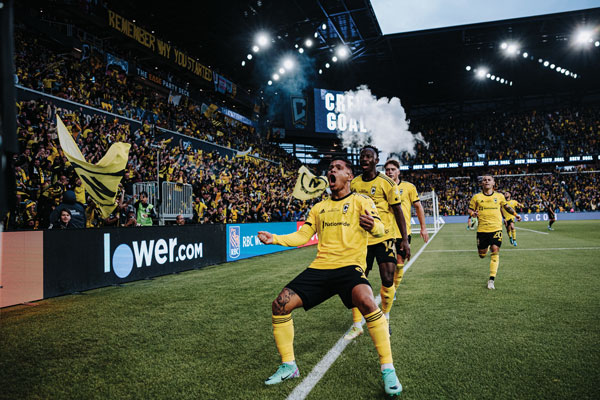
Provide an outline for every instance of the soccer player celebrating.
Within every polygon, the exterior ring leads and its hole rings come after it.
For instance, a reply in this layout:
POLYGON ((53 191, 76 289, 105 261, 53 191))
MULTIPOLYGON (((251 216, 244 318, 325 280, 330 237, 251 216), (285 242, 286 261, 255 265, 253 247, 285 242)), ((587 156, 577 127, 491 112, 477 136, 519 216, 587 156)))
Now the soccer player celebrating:
POLYGON ((273 332, 277 348, 281 356, 282 364, 275 373, 264 382, 268 385, 277 384, 287 379, 299 377, 299 371, 295 361, 293 346, 294 330, 291 311, 302 306, 307 311, 337 294, 348 308, 357 307, 366 319, 368 329, 379 355, 385 392, 390 395, 397 395, 402 391, 402 387, 396 375, 393 363, 387 321, 375 301, 371 287, 364 273, 368 238, 370 234, 376 237, 383 235, 385 228, 379 217, 376 206, 370 198, 350 192, 350 183, 353 176, 352 166, 347 160, 337 158, 330 163, 327 174, 332 196, 316 204, 310 211, 306 222, 298 232, 286 235, 277 235, 262 231, 258 232, 259 239, 266 244, 277 244, 285 246, 298 246, 304 244, 317 232, 319 238, 317 256, 310 266, 285 286, 272 305, 272 316, 273 332))
MULTIPOLYGON (((400 194, 396 183, 384 174, 377 171, 376 167, 379 160, 379 150, 372 146, 365 146, 360 153, 360 163, 363 173, 352 180, 351 187, 352 191, 368 196, 374 201, 385 228, 384 236, 379 237, 369 236, 368 244, 366 276, 371 271, 375 258, 378 264, 382 283, 380 291, 382 310, 389 323, 389 315, 395 294, 394 275, 396 271, 397 259, 395 240, 398 225, 402 239, 400 249, 403 250, 406 261, 410 259, 410 248, 406 231, 406 223, 401 206, 400 194)), ((363 333, 362 324, 362 316, 359 309, 355 308, 351 311, 353 315, 353 325, 344 338, 351 340, 363 333)))
MULTIPOLYGON (((511 244, 516 247, 517 246, 516 233, 514 222, 514 216, 508 212, 503 208, 501 210, 503 215, 506 228, 509 238, 511 244)), ((504 195, 508 205, 515 210, 518 207, 523 209, 524 205, 511 198, 511 193, 507 190, 504 195)))
MULTIPOLYGON (((426 244, 429 240, 429 236, 426 228, 424 211, 422 206, 415 186, 411 183, 400 179, 400 165, 398 161, 390 159, 384 165, 386 175, 394 181, 398 185, 401 201, 401 205, 405 221, 409 245, 411 242, 411 225, 410 221, 411 215, 411 207, 414 206, 420 226, 420 234, 426 244)), ((397 264, 394 276, 394 284, 396 291, 403 278, 404 270, 404 259, 406 255, 404 250, 400 248, 400 242, 401 236, 399 230, 396 230, 396 240, 397 264)))
POLYGON ((491 251, 490 271, 490 275, 487 286, 488 289, 495 289, 494 283, 499 264, 499 252, 502 242, 502 217, 501 208, 503 208, 520 222, 521 218, 508 204, 503 194, 494 191, 495 180, 491 175, 487 174, 482 177, 481 184, 482 192, 475 194, 470 201, 468 209, 469 215, 478 217, 479 221, 477 232, 477 246, 480 259, 485 257, 489 247, 491 251))

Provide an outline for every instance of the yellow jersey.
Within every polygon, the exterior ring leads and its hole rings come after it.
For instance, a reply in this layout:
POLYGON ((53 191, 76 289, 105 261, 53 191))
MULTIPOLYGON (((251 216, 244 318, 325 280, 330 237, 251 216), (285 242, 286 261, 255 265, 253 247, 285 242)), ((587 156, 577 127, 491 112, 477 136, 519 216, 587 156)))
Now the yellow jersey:
POLYGON ((376 236, 384 233, 384 227, 378 215, 377 207, 370 198, 354 193, 350 193, 341 199, 325 199, 316 204, 310 211, 306 221, 299 231, 286 235, 273 235, 273 243, 285 246, 293 247, 305 244, 316 232, 318 236, 318 249, 316 259, 310 264, 309 268, 320 269, 335 269, 357 264, 365 270, 366 264, 368 233, 359 224, 359 218, 367 209, 376 221, 371 233, 376 236))
POLYGON ((380 237, 369 236, 369 245, 376 244, 396 237, 397 226, 391 206, 401 203, 400 194, 397 186, 393 180, 380 172, 372 179, 368 181, 364 180, 362 175, 355 177, 351 183, 351 191, 370 197, 376 205, 378 212, 385 229, 384 235, 380 237))
MULTIPOLYGON (((522 205, 515 200, 513 199, 507 201, 507 205, 511 207, 515 212, 517 207, 522 207, 522 205)), ((511 214, 503 208, 501 208, 501 211, 504 218, 508 221, 512 220, 516 217, 515 216, 511 214)))
POLYGON ((501 209, 507 202, 503 194, 495 192, 489 195, 480 192, 473 196, 469 204, 469 208, 478 212, 478 227, 477 232, 494 232, 502 230, 502 216, 501 209))
MULTIPOLYGON (((411 235, 411 210, 412 206, 415 202, 420 201, 416 188, 412 183, 406 181, 402 181, 398 184, 398 188, 400 195, 401 201, 401 205, 406 224, 407 235, 411 235)), ((400 231, 396 223, 395 225, 396 233, 396 238, 402 238, 400 231)))

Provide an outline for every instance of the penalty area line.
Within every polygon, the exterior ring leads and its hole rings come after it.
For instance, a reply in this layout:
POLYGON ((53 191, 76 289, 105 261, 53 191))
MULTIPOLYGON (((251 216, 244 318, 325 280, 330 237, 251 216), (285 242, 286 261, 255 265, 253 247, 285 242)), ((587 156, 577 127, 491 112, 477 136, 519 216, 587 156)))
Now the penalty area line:
POLYGON ((532 232, 540 234, 544 234, 548 235, 550 233, 546 232, 543 232, 526 228, 519 227, 515 227, 516 229, 521 230, 532 232))
MULTIPOLYGON (((315 366, 302 382, 295 387, 286 400, 304 400, 344 350, 352 341, 344 339, 345 333, 319 362, 315 366)), ((443 224, 439 230, 432 235, 429 241, 422 246, 419 250, 404 267, 405 271, 412 266, 413 262, 423 253, 423 251, 443 227, 443 224)), ((377 305, 379 306, 381 300, 380 296, 377 296, 376 301, 377 305)), ((361 324, 364 325, 364 318, 361 324)))

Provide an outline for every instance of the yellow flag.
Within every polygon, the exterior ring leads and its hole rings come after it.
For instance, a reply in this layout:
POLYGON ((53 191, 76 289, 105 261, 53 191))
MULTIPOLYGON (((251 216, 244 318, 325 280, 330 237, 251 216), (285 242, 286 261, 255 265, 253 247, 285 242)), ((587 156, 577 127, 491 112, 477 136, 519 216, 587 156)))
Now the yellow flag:
POLYGON ((293 191, 292 196, 300 200, 306 200, 318 197, 323 193, 328 186, 328 181, 326 177, 322 176, 316 176, 309 171, 304 165, 298 171, 299 176, 293 191))
POLYGON ((95 164, 88 163, 78 147, 75 141, 58 115, 57 116, 57 126, 59 141, 65 155, 74 168, 84 185, 87 193, 91 196, 100 209, 104 218, 108 217, 115 207, 115 202, 118 186, 124 174, 124 170, 127 163, 130 144, 126 143, 116 143, 112 144, 107 152, 101 160, 95 164))

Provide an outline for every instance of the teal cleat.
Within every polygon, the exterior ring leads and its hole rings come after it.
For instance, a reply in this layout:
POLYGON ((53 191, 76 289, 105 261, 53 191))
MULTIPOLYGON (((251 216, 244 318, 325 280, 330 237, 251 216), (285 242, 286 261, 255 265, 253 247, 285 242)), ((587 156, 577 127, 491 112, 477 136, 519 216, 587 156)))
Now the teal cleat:
POLYGON ((514 245, 514 243, 513 238, 509 236, 509 238, 510 244, 514 245))
POLYGON ((390 396, 394 396, 399 395, 402 391, 402 386, 399 381, 397 377, 394 369, 386 369, 382 371, 382 376, 384 383, 385 392, 390 396))
POLYGON ((512 243, 514 247, 517 247, 517 241, 515 240, 513 240, 513 243, 512 243))
POLYGON ((278 384, 288 379, 296 378, 300 377, 299 369, 296 364, 288 364, 284 363, 280 365, 277 371, 265 381, 265 384, 268 385, 278 384))

